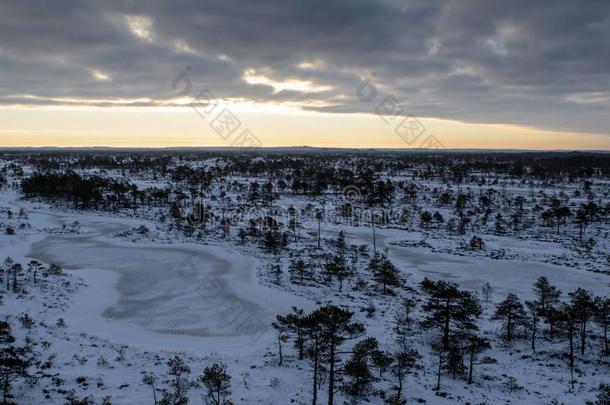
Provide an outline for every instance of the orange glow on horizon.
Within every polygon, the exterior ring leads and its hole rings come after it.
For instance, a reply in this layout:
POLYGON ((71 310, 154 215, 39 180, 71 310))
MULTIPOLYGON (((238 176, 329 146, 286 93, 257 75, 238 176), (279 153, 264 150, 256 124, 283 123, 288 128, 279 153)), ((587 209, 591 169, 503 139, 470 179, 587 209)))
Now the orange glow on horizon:
MULTIPOLYGON (((426 131, 414 142, 408 145, 394 132, 394 128, 374 114, 321 113, 301 110, 291 105, 265 105, 243 102, 228 104, 229 109, 239 120, 241 124, 237 132, 248 128, 266 147, 297 146, 360 148, 419 148, 424 139, 433 134, 445 148, 485 149, 610 150, 610 135, 556 131, 505 124, 488 124, 470 123, 434 118, 419 118, 426 131)), ((106 146, 111 147, 231 147, 232 137, 224 139, 212 130, 209 119, 204 119, 189 107, 182 108, 172 107, 88 107, 59 106, 55 107, 16 107, 0 108, 0 147, 40 147, 44 146, 75 147, 106 146)))

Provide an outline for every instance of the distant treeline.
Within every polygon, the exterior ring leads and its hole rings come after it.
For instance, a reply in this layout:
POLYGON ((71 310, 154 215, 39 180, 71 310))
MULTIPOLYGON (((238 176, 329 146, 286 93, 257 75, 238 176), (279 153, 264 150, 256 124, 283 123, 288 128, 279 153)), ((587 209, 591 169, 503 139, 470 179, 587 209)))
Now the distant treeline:
POLYGON ((48 174, 36 173, 22 181, 21 186, 22 191, 27 198, 38 197, 50 200, 59 200, 72 201, 74 208, 96 208, 103 200, 103 191, 123 186, 121 183, 116 183, 109 179, 96 176, 84 178, 75 173, 71 172, 66 174, 48 174))
POLYGON ((0 155, 33 166, 42 171, 64 169, 81 170, 91 168, 128 170, 132 172, 154 172, 164 176, 169 168, 179 166, 181 162, 196 162, 211 160, 223 164, 215 165, 216 175, 240 174, 253 175, 267 175, 288 170, 292 171, 313 172, 320 176, 327 177, 326 169, 334 169, 340 166, 356 172, 366 169, 376 171, 382 170, 397 171, 424 166, 437 178, 448 172, 461 175, 474 171, 523 176, 539 179, 556 179, 562 177, 578 178, 610 175, 610 153, 596 152, 506 152, 418 151, 289 149, 232 149, 206 150, 188 149, 166 150, 98 150, 93 149, 61 151, 53 150, 3 152, 0 155))
POLYGON ((64 174, 48 173, 35 173, 21 182, 21 189, 26 198, 34 197, 52 201, 70 203, 74 209, 100 209, 111 210, 125 208, 135 208, 140 203, 145 202, 149 204, 159 205, 166 204, 169 198, 169 191, 153 188, 142 191, 138 190, 137 186, 130 183, 97 176, 83 177, 72 171, 64 174))

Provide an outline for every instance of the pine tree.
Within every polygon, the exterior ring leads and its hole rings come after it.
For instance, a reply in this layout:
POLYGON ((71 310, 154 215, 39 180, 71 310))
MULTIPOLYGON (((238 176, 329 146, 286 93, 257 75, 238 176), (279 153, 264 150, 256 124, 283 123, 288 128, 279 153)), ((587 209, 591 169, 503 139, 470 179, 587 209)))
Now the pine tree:
POLYGON ((3 404, 9 404, 10 393, 14 382, 19 379, 24 379, 29 377, 28 371, 31 361, 30 356, 30 350, 26 347, 17 347, 13 345, 15 341, 11 328, 8 322, 0 321, 0 384, 2 388, 3 396, 3 404))
POLYGON ((596 297, 594 303, 595 310, 594 315, 594 319, 597 324, 602 328, 603 332, 604 352, 606 355, 610 354, 608 342, 608 326, 610 323, 610 298, 604 297, 596 297))
POLYGON ((593 299, 591 293, 579 287, 577 290, 569 294, 571 302, 571 304, 576 312, 578 321, 580 326, 580 347, 581 355, 584 355, 586 346, 587 326, 590 319, 593 315, 595 309, 593 299))
POLYGON ((250 183, 248 198, 248 199, 251 203, 255 203, 259 198, 260 190, 260 186, 258 182, 254 181, 250 183))
POLYGON ((432 218, 437 224, 437 229, 441 227, 440 226, 444 221, 444 219, 442 215, 437 211, 435 211, 432 218))
POLYGON ((280 236, 276 231, 268 230, 265 234, 262 244, 263 244, 264 249, 273 254, 277 255, 281 248, 280 236))
POLYGON ((569 352, 568 357, 570 370, 572 371, 574 367, 574 335, 576 331, 576 327, 578 322, 578 314, 574 306, 570 303, 562 303, 559 309, 559 325, 568 337, 569 347, 569 352))
POLYGON ((142 382, 147 385, 150 385, 153 393, 153 404, 157 404, 156 390, 155 385, 157 378, 152 374, 145 374, 142 379, 142 382))
POLYGON ((325 269, 329 279, 332 280, 333 277, 339 281, 339 291, 342 292, 343 282, 346 277, 347 278, 350 273, 350 270, 346 263, 344 256, 340 255, 333 255, 330 259, 325 265, 325 269))
POLYGON ((3 264, 2 268, 6 282, 6 290, 9 291, 10 289, 10 273, 12 269, 15 262, 12 258, 7 256, 4 261, 3 264))
POLYGON ((18 276, 22 271, 22 265, 19 263, 15 263, 12 267, 12 288, 13 292, 17 292, 18 284, 17 279, 18 281, 18 276))
POLYGON ((399 285, 398 271, 396 268, 386 256, 382 255, 376 254, 369 264, 369 268, 372 272, 374 276, 375 280, 383 286, 383 295, 387 294, 388 288, 386 287, 390 286, 395 287, 399 285))
POLYGON ((265 205, 270 206, 272 203, 275 197, 273 191, 273 185, 270 179, 263 185, 262 194, 262 198, 265 205))
POLYGON ((481 314, 482 310, 478 300, 474 294, 468 291, 460 290, 456 284, 440 280, 435 282, 425 278, 420 284, 422 289, 428 296, 428 300, 422 307, 428 314, 422 325, 427 328, 438 328, 441 332, 443 350, 449 350, 450 338, 472 331, 477 330, 476 320, 481 314))
POLYGON ((307 325, 311 328, 312 326, 315 332, 313 338, 318 340, 315 342, 318 357, 322 352, 324 356, 319 358, 324 361, 328 366, 328 405, 333 405, 335 392, 336 372, 339 361, 338 350, 343 343, 347 340, 356 338, 364 333, 364 325, 350 321, 354 313, 340 308, 333 305, 327 305, 312 312, 308 317, 307 325))
POLYGON ((454 380, 458 374, 461 375, 464 371, 464 367, 462 354, 461 350, 459 346, 455 344, 451 344, 447 353, 447 357, 446 359, 445 366, 448 372, 452 374, 454 380))
POLYGON ((525 307, 527 308, 528 316, 528 322, 530 327, 531 337, 531 348, 535 353, 536 347, 536 341, 538 325, 538 319, 540 312, 539 301, 525 301, 525 307))
POLYGON ((392 355, 382 350, 376 350, 371 353, 372 364, 379 372, 379 378, 383 377, 383 372, 387 371, 388 367, 392 364, 393 360, 392 355))
POLYGON ((489 302, 491 299, 493 295, 494 289, 492 285, 488 282, 487 282, 482 286, 481 290, 483 297, 483 298, 485 302, 489 302))
POLYGON ((588 224, 588 217, 585 210, 581 207, 577 211, 574 219, 579 228, 579 242, 582 243, 584 230, 588 224))
POLYGON ((610 384, 600 384, 598 391, 599 391, 596 397, 596 402, 595 400, 594 405, 610 405, 610 384))
POLYGON ((396 340, 400 345, 404 351, 408 350, 407 349, 407 339, 412 331, 412 321, 411 313, 413 309, 416 305, 416 301, 411 298, 405 298, 402 302, 399 310, 396 317, 394 325, 393 330, 396 336, 396 340))
POLYGON ((419 354, 416 350, 412 349, 402 350, 394 354, 394 361, 391 370, 392 374, 398 379, 397 395, 400 399, 404 388, 404 381, 409 371, 415 367, 419 358, 420 358, 419 354))
POLYGON ((561 293, 555 286, 551 285, 545 276, 540 276, 534 284, 533 289, 535 295, 537 299, 531 302, 528 307, 530 310, 530 319, 532 323, 532 330, 533 334, 532 339, 532 350, 535 350, 535 342, 537 321, 539 316, 544 318, 550 329, 550 336, 552 339, 554 332, 554 327, 558 318, 558 312, 556 309, 561 293), (536 313, 531 312, 534 309, 536 313))
POLYGON ((507 298, 496 306, 496 310, 492 318, 494 320, 503 320, 505 324, 505 329, 506 331, 505 336, 506 340, 510 342, 514 335, 514 331, 516 327, 525 325, 526 319, 525 309, 517 296, 511 293, 512 294, 508 294, 507 298))
POLYGON ((305 341, 305 350, 308 357, 310 359, 313 373, 312 384, 312 404, 317 405, 317 399, 319 376, 321 369, 321 356, 323 341, 322 342, 321 315, 319 312, 314 311, 306 316, 303 320, 305 331, 306 340, 305 341))
POLYGON ((440 386, 442 370, 445 360, 443 356, 447 351, 444 348, 442 341, 434 341, 431 345, 433 352, 438 355, 438 361, 437 359, 438 364, 437 371, 437 382, 435 390, 440 390, 440 386))
POLYGON ((55 263, 51 263, 48 270, 49 273, 55 275, 60 274, 64 271, 63 270, 60 264, 55 263))
POLYGON ((474 334, 469 334, 466 338, 466 345, 465 349, 469 355, 469 363, 468 384, 471 384, 473 381, 473 371, 474 363, 477 354, 491 347, 489 341, 486 339, 478 336, 474 334))
POLYGON ((335 243, 337 250, 340 255, 345 255, 346 249, 347 251, 347 246, 344 233, 343 231, 340 231, 336 240, 335 243))
POLYGON ((206 388, 208 395, 207 397, 212 405, 228 405, 232 403, 229 399, 231 383, 231 377, 227 372, 227 366, 223 363, 216 363, 211 366, 204 369, 202 374, 199 378, 206 388))
POLYGON ((368 267, 371 272, 373 275, 377 272, 378 272, 381 265, 382 255, 376 252, 375 252, 369 262, 368 267))
POLYGON ((174 378, 173 385, 174 392, 169 394, 173 405, 186 405, 188 402, 187 390, 188 386, 187 382, 184 376, 189 374, 191 370, 177 354, 167 362, 168 368, 168 374, 174 378))
POLYGON ((32 274, 33 278, 33 282, 37 284, 37 276, 38 272, 42 266, 42 265, 39 261, 35 260, 31 260, 28 264, 28 275, 32 274))
POLYGON ((431 213, 427 211, 423 211, 420 215, 420 226, 425 229, 427 229, 429 224, 432 220, 433 218, 431 213))
POLYGON ((317 248, 320 249, 321 247, 321 222, 323 218, 323 212, 321 209, 317 209, 315 213, 315 218, 317 221, 318 226, 317 239, 317 248))
POLYGON ((284 334, 291 335, 294 341, 295 347, 298 351, 298 356, 299 360, 303 360, 304 355, 306 332, 306 328, 304 311, 293 306, 292 309, 292 313, 290 313, 285 316, 278 315, 273 325, 277 329, 282 329, 284 334))
POLYGON ((272 322, 272 327, 276 330, 277 334, 278 356, 279 360, 278 361, 278 366, 282 366, 283 362, 283 356, 282 343, 289 339, 288 332, 288 326, 286 320, 279 315, 276 317, 276 321, 272 322))
POLYGON ((469 242, 468 247, 472 250, 483 250, 485 245, 481 237, 476 236, 473 236, 469 242))
POLYGON ((544 316, 544 320, 549 326, 549 336, 552 340, 555 335, 556 326, 561 320, 562 315, 559 306, 549 306, 545 311, 544 316))
POLYGON ((247 233, 245 229, 244 228, 240 228, 238 229, 238 233, 237 235, 241 244, 244 244, 246 241, 247 237, 247 233))
POLYGON ((359 342, 354 345, 350 359, 346 361, 343 367, 343 374, 347 376, 349 380, 345 382, 342 389, 349 395, 356 398, 364 396, 369 393, 372 385, 373 377, 371 370, 372 354, 378 351, 378 341, 374 338, 368 338, 359 342))
POLYGON ((307 266, 303 260, 299 258, 291 261, 289 268, 289 273, 292 280, 297 280, 301 283, 303 282, 307 266))
POLYGON ((170 207, 170 211, 169 215, 175 222, 179 227, 182 218, 182 214, 179 206, 177 202, 173 201, 170 207))
POLYGON ((549 283, 548 279, 544 276, 540 276, 536 281, 533 289, 536 296, 541 313, 542 316, 548 308, 558 304, 561 295, 561 291, 554 286, 549 283))

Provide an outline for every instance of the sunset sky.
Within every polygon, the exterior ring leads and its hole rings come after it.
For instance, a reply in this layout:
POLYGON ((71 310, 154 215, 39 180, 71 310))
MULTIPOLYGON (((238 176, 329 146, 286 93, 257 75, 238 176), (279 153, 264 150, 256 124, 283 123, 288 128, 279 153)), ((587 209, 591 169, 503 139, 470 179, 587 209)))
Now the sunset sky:
POLYGON ((298 146, 406 148, 419 147, 546 149, 610 149, 610 3, 606 1, 436 1, 432 0, 184 1, 123 1, 2 1, 0 5, 0 146, 298 146))

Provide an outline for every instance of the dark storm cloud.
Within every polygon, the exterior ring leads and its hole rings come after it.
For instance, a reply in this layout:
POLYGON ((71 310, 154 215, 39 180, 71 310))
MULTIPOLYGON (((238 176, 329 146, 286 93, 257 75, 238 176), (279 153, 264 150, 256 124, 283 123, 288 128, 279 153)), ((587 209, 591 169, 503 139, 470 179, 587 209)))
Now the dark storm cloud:
POLYGON ((162 105, 172 98, 170 81, 188 65, 194 89, 211 88, 216 96, 265 101, 297 103, 308 109, 333 112, 373 112, 376 104, 360 102, 355 91, 362 77, 373 74, 381 95, 393 94, 411 114, 479 122, 524 124, 554 129, 610 133, 610 3, 606 1, 485 1, 327 0, 291 1, 247 0, 225 1, 150 1, 126 0, 105 2, 69 1, 9 1, 0 3, 0 104, 27 104, 162 105), (266 83, 250 84, 243 79, 246 72, 276 81, 310 81, 319 87, 313 91, 290 88, 279 91, 266 83))

